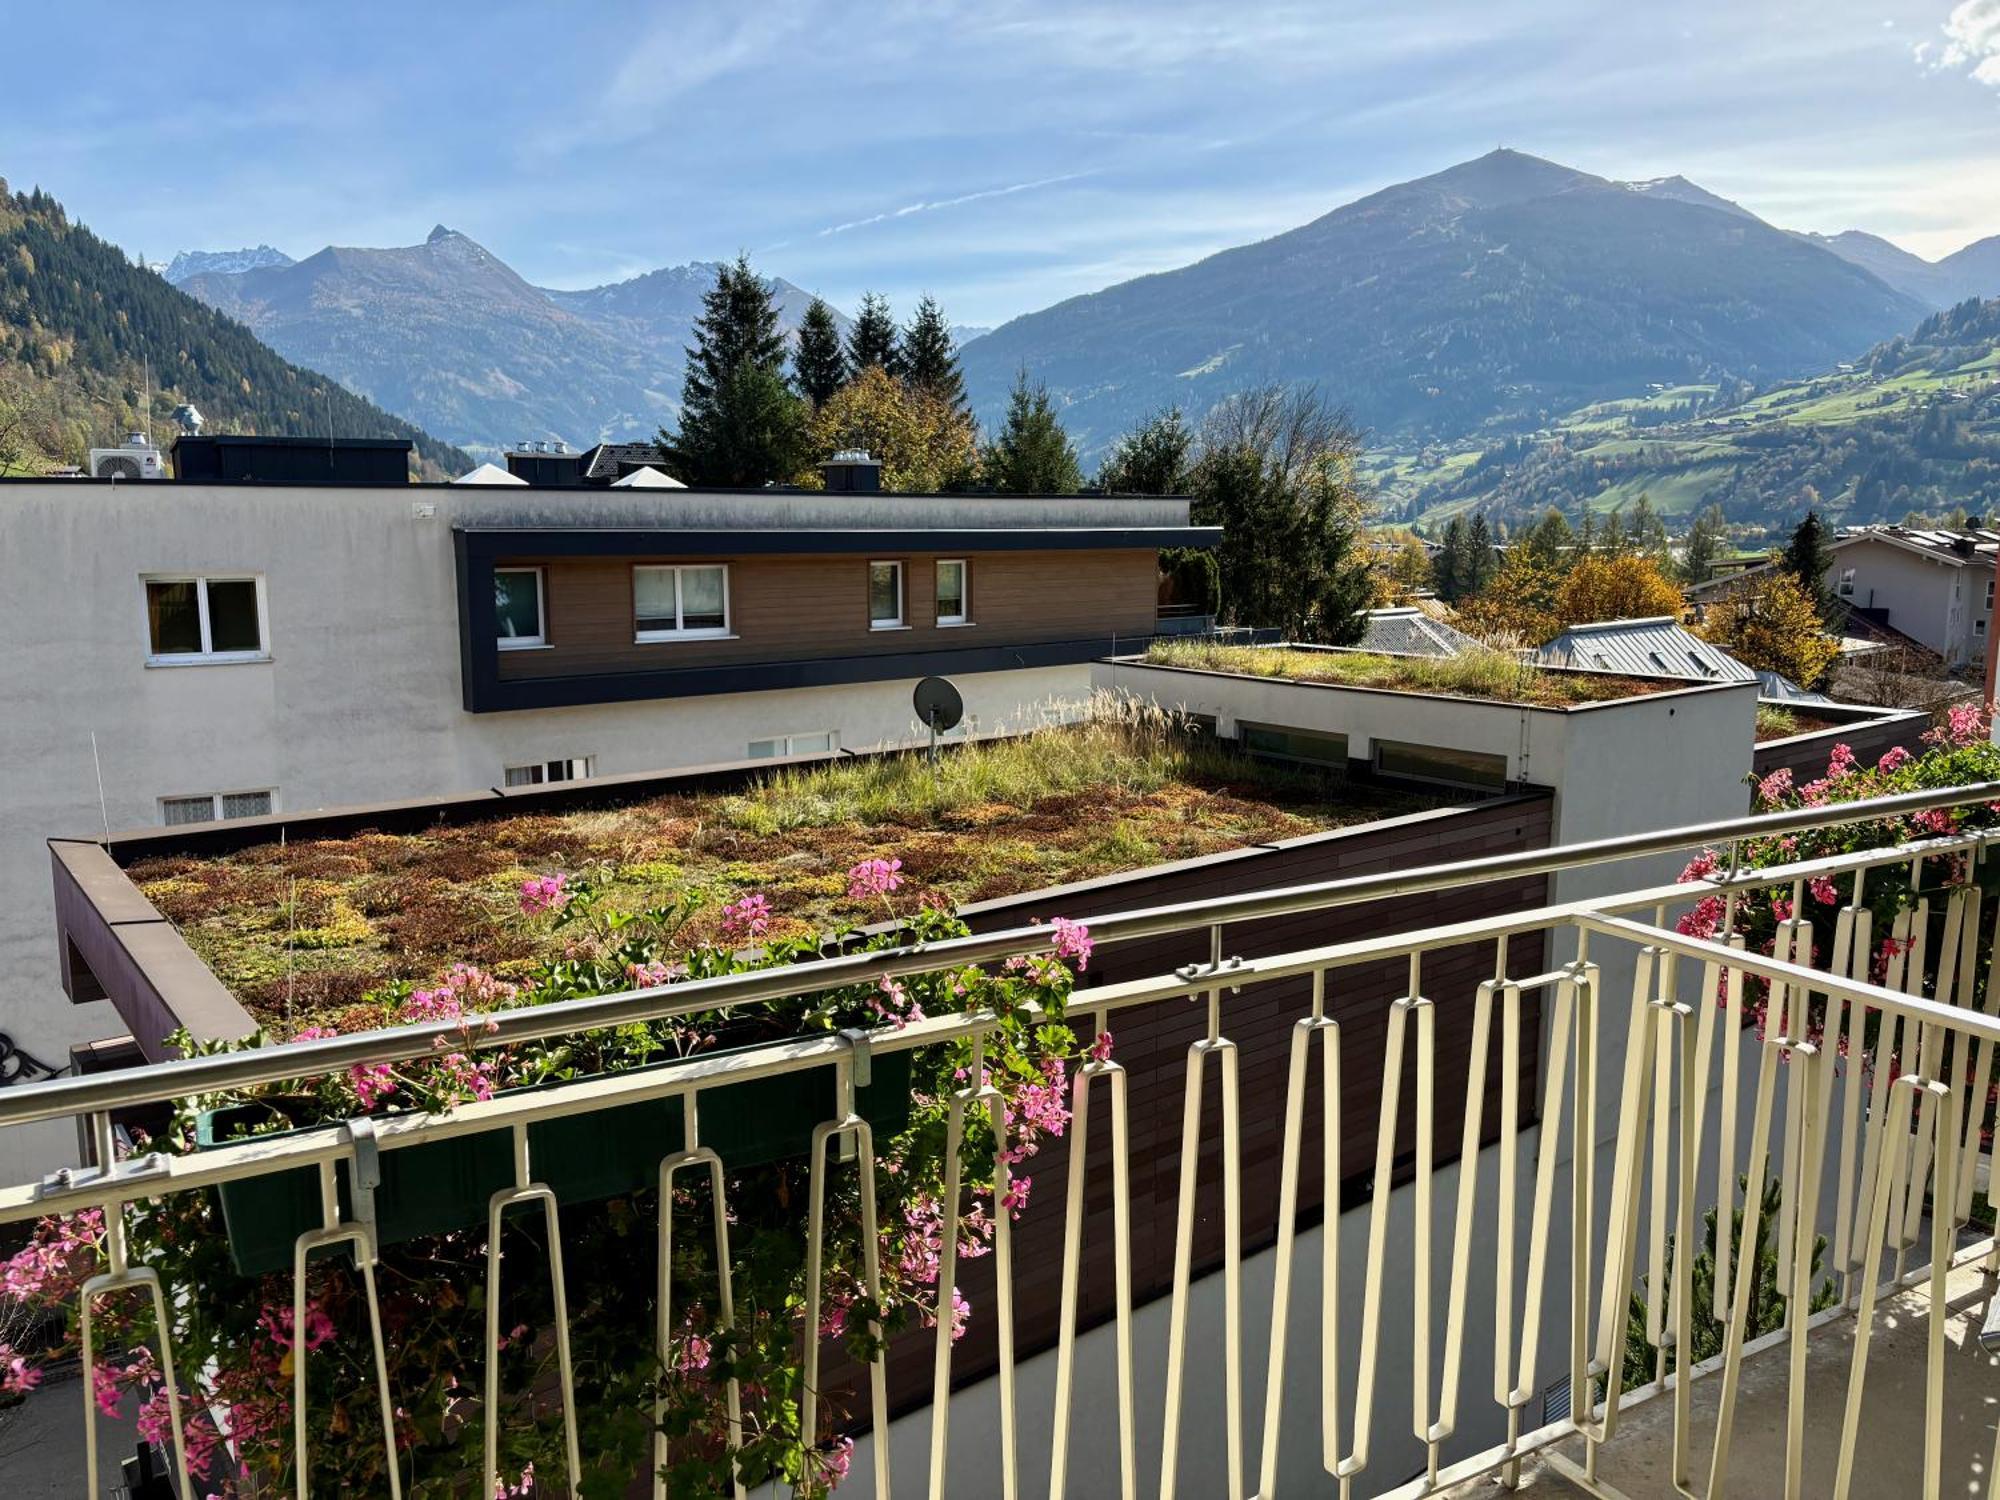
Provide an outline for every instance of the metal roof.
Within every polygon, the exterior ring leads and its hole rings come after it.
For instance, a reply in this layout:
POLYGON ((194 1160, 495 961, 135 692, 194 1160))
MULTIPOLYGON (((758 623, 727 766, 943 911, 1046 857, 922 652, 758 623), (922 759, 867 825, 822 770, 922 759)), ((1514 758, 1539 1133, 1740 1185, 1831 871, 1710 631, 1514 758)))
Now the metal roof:
POLYGON ((1366 634, 1357 644, 1358 649, 1395 654, 1452 657, 1474 644, 1470 637, 1450 626, 1432 618, 1414 606, 1366 610, 1366 634))
POLYGON ((1758 681, 1757 673, 1720 648, 1692 634, 1671 617, 1575 624, 1540 648, 1535 659, 1547 665, 1714 682, 1758 681))
POLYGON ((1976 563, 1990 567, 2000 549, 2000 531, 1982 527, 1962 530, 1891 525, 1872 525, 1843 529, 1830 546, 1836 551, 1861 543, 1874 541, 1885 542, 1927 554, 1939 561, 1960 566, 1976 563))

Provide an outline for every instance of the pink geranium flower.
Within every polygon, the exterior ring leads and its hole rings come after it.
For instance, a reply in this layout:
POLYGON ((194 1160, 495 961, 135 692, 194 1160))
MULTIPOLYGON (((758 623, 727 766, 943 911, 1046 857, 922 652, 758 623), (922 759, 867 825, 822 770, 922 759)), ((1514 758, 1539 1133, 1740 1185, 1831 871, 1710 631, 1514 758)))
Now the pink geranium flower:
POLYGON ((902 885, 900 858, 874 858, 855 864, 848 872, 848 894, 851 899, 863 899, 873 896, 885 896, 902 885))
POLYGON ((519 895, 520 909, 524 915, 532 916, 547 912, 558 911, 567 904, 570 898, 566 888, 567 878, 562 872, 532 877, 522 883, 519 895))

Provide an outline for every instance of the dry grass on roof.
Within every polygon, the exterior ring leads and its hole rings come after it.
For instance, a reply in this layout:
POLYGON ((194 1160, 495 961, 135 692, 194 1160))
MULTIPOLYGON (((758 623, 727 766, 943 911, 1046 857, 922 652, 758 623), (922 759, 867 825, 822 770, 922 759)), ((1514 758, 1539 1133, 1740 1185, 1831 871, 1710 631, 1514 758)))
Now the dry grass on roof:
POLYGON ((1478 644, 1450 657, 1397 656, 1372 652, 1311 650, 1277 646, 1244 646, 1206 640, 1166 640, 1153 642, 1143 659, 1150 664, 1243 675, 1555 707, 1616 700, 1699 684, 1647 680, 1593 672, 1549 670, 1506 650, 1478 644))
POLYGON ((298 1024, 332 1020, 387 980, 429 981, 454 962, 474 962, 508 978, 557 953, 562 937, 518 915, 519 886, 528 876, 558 871, 599 884, 613 908, 644 911, 695 890, 713 898, 688 935, 702 937, 721 902, 757 890, 770 897, 777 937, 881 918, 880 904, 849 901, 845 871, 865 858, 900 858, 906 883, 897 900, 912 905, 931 892, 960 905, 1420 810, 1450 799, 1369 787, 1351 792, 1314 774, 1250 762, 1161 712, 1096 703, 1086 721, 949 749, 934 770, 921 755, 859 757, 775 772, 734 793, 669 794, 613 807, 509 816, 406 833, 377 832, 265 845, 217 857, 169 856, 134 863, 128 874, 254 1015, 273 1021, 291 1005, 298 1024))

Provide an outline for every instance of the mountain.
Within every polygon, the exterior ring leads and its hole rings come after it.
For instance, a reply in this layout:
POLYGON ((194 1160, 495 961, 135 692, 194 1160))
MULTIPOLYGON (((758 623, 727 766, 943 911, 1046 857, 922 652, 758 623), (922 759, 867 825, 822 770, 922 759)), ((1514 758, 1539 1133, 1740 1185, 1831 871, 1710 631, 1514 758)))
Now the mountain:
POLYGON ((1712 208, 1761 223, 1765 222, 1739 204, 1700 187, 1683 176, 1677 174, 1656 179, 1618 184, 1634 193, 1650 197, 1712 208))
POLYGON ((0 461, 38 469, 43 462, 82 462, 88 446, 118 441, 135 425, 164 436, 174 407, 188 401, 205 413, 212 431, 245 434, 324 434, 405 438, 415 442, 418 472, 428 477, 450 477, 472 466, 467 455, 345 390, 332 379, 282 359, 241 325, 208 308, 68 218, 60 203, 42 191, 13 195, 0 180, 0 451, 25 438, 25 452, 0 461))
POLYGON ((1832 236, 1812 234, 1801 236, 1876 274, 1877 278, 1940 311, 1966 300, 2000 296, 2000 236, 1987 237, 1935 262, 1926 260, 1878 236, 1859 231, 1848 231, 1832 236))
POLYGON ((1746 387, 1686 386, 1585 406, 1533 434, 1451 451, 1442 448, 1378 463, 1385 491, 1398 515, 1434 524, 1454 512, 1476 510, 1516 524, 1539 516, 1552 505, 1574 516, 1583 506, 1603 513, 1646 496, 1655 510, 1685 515, 1710 504, 1720 505, 1731 522, 1779 534, 1811 507, 1842 523, 1899 521, 1912 512, 1943 517, 1960 510, 1991 516, 2000 510, 2000 300, 1971 300, 1927 318, 1910 331, 1828 371, 1754 392, 1746 387))
POLYGON ((1639 191, 1522 153, 1504 150, 1373 194, 1288 233, 1020 316, 969 345, 962 360, 974 409, 989 426, 997 419, 1018 369, 1048 384, 1085 451, 1097 452, 1150 412, 1174 404, 1195 415, 1232 391, 1265 382, 1315 381, 1379 436, 1468 433, 1486 426, 1531 427, 1586 400, 1725 374, 1764 381, 1807 373, 1853 356, 1920 319, 1927 307, 1832 253, 1733 209, 1662 190, 1639 191))
MULTIPOLYGON (((721 267, 717 262, 692 262, 651 271, 624 281, 578 291, 538 288, 551 302, 628 347, 642 349, 678 398, 686 348, 694 341, 694 325, 700 314, 703 294, 713 287, 721 267)), ((814 295, 779 277, 766 280, 786 333, 795 332, 814 295)), ((844 338, 852 322, 836 309, 833 317, 844 338)))
MULTIPOLYGON (((651 435, 676 419, 685 355, 704 292, 714 283, 712 262, 664 268, 614 284, 575 291, 537 288, 468 236, 439 225, 421 245, 382 249, 330 247, 299 262, 190 276, 186 290, 246 325, 285 355, 327 370, 348 387, 486 456, 517 440, 560 438, 575 444, 651 435)), ((788 282, 773 281, 785 325, 795 327, 811 296, 788 282)))
POLYGON ((488 454, 518 439, 562 437, 577 443, 655 430, 671 413, 672 398, 642 355, 563 309, 471 239, 440 224, 421 245, 382 249, 329 247, 299 262, 233 274, 206 273, 189 278, 185 290, 246 325, 282 354, 325 370, 350 389, 472 450, 488 454))
POLYGON ((225 251, 180 251, 160 273, 173 285, 180 285, 194 276, 206 273, 234 274, 270 266, 283 266, 294 264, 291 257, 267 244, 253 248, 225 251))

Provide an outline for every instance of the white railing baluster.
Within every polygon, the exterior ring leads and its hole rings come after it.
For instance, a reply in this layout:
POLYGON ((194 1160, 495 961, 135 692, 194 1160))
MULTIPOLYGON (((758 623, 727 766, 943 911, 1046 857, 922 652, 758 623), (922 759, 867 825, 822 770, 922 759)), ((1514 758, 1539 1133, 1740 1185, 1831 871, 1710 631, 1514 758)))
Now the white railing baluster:
POLYGON ((512 1128, 516 1186, 495 1191, 489 1198, 485 1334, 485 1402, 483 1424, 485 1494, 492 1494, 499 1482, 498 1437, 500 1419, 501 1239, 505 1211, 510 1207, 537 1203, 543 1210, 548 1243, 547 1266, 552 1288, 554 1325, 563 1413, 566 1463, 572 1492, 581 1488, 582 1471, 557 1201, 549 1186, 531 1181, 527 1125, 519 1121, 512 1128))
MULTIPOLYGON (((1296 1237, 1308 1061, 1314 1034, 1322 1035, 1322 1100, 1329 1155, 1323 1178, 1323 1237, 1336 1243, 1339 1212, 1337 1058, 1339 1024, 1325 1016, 1325 974, 1313 975, 1311 1013, 1295 1023, 1291 1043, 1285 1110, 1270 1329, 1257 1500, 1275 1500, 1292 1282, 1296 1237)), ((1322 1285, 1322 1315, 1337 1314, 1337 1281, 1322 1285)), ((1326 1345, 1328 1329, 1322 1325, 1323 1376, 1329 1357, 1326 1345)), ((1337 1264, 1337 1251, 1328 1260, 1337 1264)))
POLYGON ((292 1342, 295 1487, 296 1500, 307 1500, 309 1493, 309 1457, 307 1439, 307 1367, 310 1347, 307 1338, 307 1281, 311 1251, 343 1244, 350 1245, 361 1276, 368 1314, 378 1402, 391 1500, 401 1500, 402 1486, 394 1423, 394 1406, 390 1390, 375 1273, 376 1252, 374 1232, 368 1223, 341 1223, 334 1163, 326 1160, 320 1164, 319 1180, 324 1228, 299 1235, 294 1244, 292 1342))
MULTIPOLYGON (((705 1167, 709 1178, 711 1220, 717 1271, 716 1327, 724 1332, 734 1327, 734 1313, 725 1169, 717 1153, 699 1144, 698 1092, 692 1091, 683 1096, 683 1151, 662 1159, 658 1169, 658 1199, 656 1298, 656 1351, 660 1389, 654 1402, 654 1500, 669 1500, 664 1469, 669 1457, 666 1432, 661 1428, 666 1406, 665 1383, 672 1377, 671 1344, 673 1333, 672 1307, 673 1181, 683 1169, 705 1167)), ((725 1417, 731 1461, 731 1489, 735 1500, 744 1500, 746 1490, 734 1468, 744 1440, 739 1381, 732 1375, 725 1383, 725 1417)))
MULTIPOLYGON (((1222 989, 1208 991, 1208 1033, 1188 1049, 1175 1244, 1176 1248, 1170 1318, 1159 1496, 1169 1500, 1176 1495, 1191 1274, 1204 1073, 1208 1057, 1218 1058, 1222 1100, 1222 1136, 1224 1216, 1225 1410, 1229 1500, 1242 1500, 1241 1348, 1240 1343, 1240 1181, 1236 1044, 1220 1034, 1222 989)), ((1220 967, 1219 935, 1210 960, 1220 967)))
MULTIPOLYGON (((1050 1500, 1061 1500, 1067 1493, 1068 1452, 1073 1404, 1077 1309, 1079 1297, 1091 1082, 1102 1076, 1110 1085, 1113 1142, 1115 1318, 1119 1412, 1120 1491, 1122 1500, 1137 1500, 1136 1416, 1132 1345, 1132 1300, 1127 1075, 1123 1065, 1112 1059, 1094 1059, 1075 1070, 1072 1092, 1072 1117, 1068 1133, 1070 1154, 1051 1452, 1050 1500)), ((1108 1013, 1099 1010, 1092 1016, 1096 1035, 1108 1030, 1108 1013)))
MULTIPOLYGON (((130 1264, 124 1202, 114 1198, 100 1204, 106 1233, 107 1270, 85 1280, 79 1292, 82 1392, 84 1404, 87 1496, 93 1500, 104 1492, 100 1483, 97 1439, 96 1356, 92 1307, 99 1298, 118 1291, 143 1288, 152 1304, 161 1351, 161 1363, 168 1399, 176 1468, 183 1496, 196 1493, 190 1479, 180 1395, 172 1351, 172 1332, 164 1290, 156 1269, 130 1264)), ((109 1114, 98 1112, 88 1118, 97 1170, 108 1173, 116 1159, 109 1114)))

